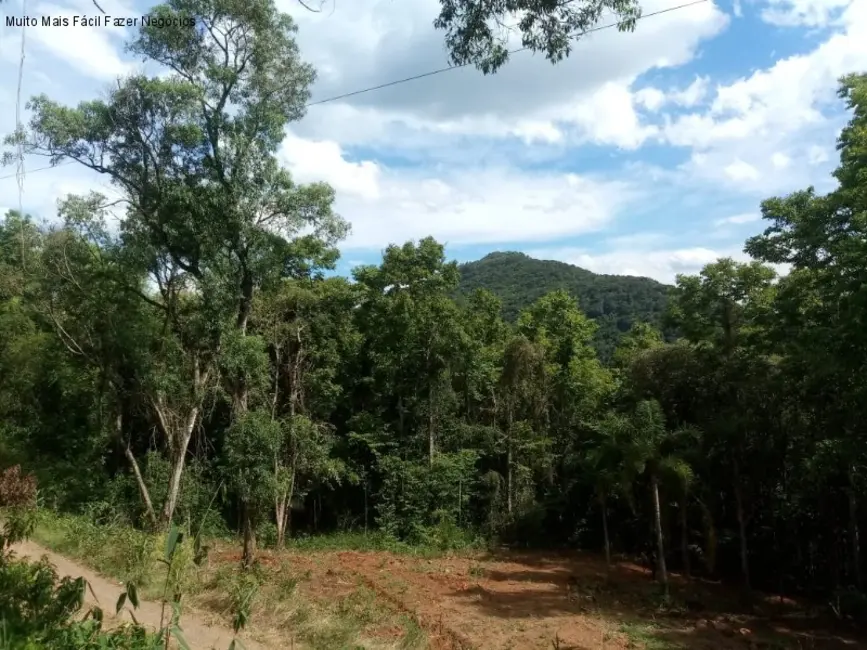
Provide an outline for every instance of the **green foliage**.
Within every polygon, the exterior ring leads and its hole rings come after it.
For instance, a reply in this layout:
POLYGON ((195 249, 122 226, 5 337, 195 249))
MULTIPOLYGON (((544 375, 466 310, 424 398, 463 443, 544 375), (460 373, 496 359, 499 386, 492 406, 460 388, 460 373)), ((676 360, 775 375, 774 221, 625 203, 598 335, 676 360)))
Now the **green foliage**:
POLYGON ((394 456, 386 456, 380 459, 379 466, 384 478, 379 496, 380 501, 378 523, 385 532, 396 537, 407 539, 413 543, 432 546, 447 550, 456 545, 465 545, 465 536, 458 527, 465 519, 470 499, 475 487, 472 482, 473 468, 477 458, 472 452, 465 451, 457 454, 438 454, 432 463, 406 461, 394 456))
POLYGON ((587 31, 597 25, 606 13, 614 14, 619 31, 632 31, 641 13, 639 4, 633 0, 577 0, 573 2, 548 3, 537 0, 500 0, 482 3, 472 0, 441 0, 441 11, 434 24, 438 28, 446 31, 445 41, 453 65, 474 65, 485 74, 496 72, 509 59, 508 36, 516 28, 521 34, 523 48, 536 52, 544 52, 547 59, 556 64, 570 54, 575 41, 587 31), (510 25, 516 15, 521 17, 516 25, 510 25))
MULTIPOLYGON (((492 253, 480 260, 461 265, 459 295, 466 296, 479 288, 487 289, 502 300, 504 318, 510 322, 515 322, 519 312, 546 294, 556 290, 563 290, 577 300, 585 314, 598 325, 593 344, 603 360, 607 362, 621 336, 636 322, 645 322, 657 328, 661 328, 667 304, 668 287, 650 279, 627 276, 599 275, 562 262, 537 260, 520 253, 492 253)), ((674 332, 666 329, 666 336, 670 341, 674 332)))
MULTIPOLYGON (((60 581, 53 567, 46 559, 35 562, 18 559, 9 546, 26 538, 32 530, 36 519, 34 510, 14 508, 4 511, 4 531, 0 548, 0 640, 5 648, 12 650, 39 650, 43 649, 72 650, 156 650, 162 646, 162 639, 138 625, 126 625, 110 631, 102 630, 103 611, 94 607, 82 617, 77 616, 83 606, 87 582, 82 578, 65 577, 60 581)), ((139 605, 134 587, 130 593, 133 606, 139 605)))
MULTIPOLYGON (((71 158, 107 176, 128 206, 119 231, 108 227, 109 207, 99 194, 68 197, 60 206, 62 226, 38 229, 29 218, 10 211, 0 229, 0 471, 16 465, 37 480, 36 500, 60 511, 68 551, 147 590, 148 568, 161 559, 164 597, 174 611, 163 632, 177 629, 179 594, 189 587, 190 569, 208 555, 201 533, 242 529, 247 569, 233 601, 239 629, 246 621, 254 582, 256 531, 268 544, 313 548, 315 533, 339 531, 359 546, 448 550, 476 543, 567 544, 575 540, 628 553, 657 548, 659 566, 741 579, 745 586, 834 594, 864 589, 861 531, 867 523, 867 440, 864 435, 867 290, 867 75, 848 76, 840 85, 853 117, 840 136, 839 188, 821 197, 812 188, 763 202, 766 231, 746 242, 755 262, 716 261, 671 289, 648 279, 596 275, 572 266, 504 252, 461 266, 447 261, 443 245, 430 238, 386 248, 380 264, 356 268, 353 281, 326 277, 349 226, 332 211, 332 188, 295 183, 276 157, 286 126, 303 113, 314 71, 300 60, 292 21, 268 0, 172 0, 154 11, 164 17, 195 16, 198 27, 142 28, 130 44, 131 51, 172 71, 167 76, 125 78, 103 98, 67 108, 44 96, 32 99, 30 128, 7 141, 56 162, 71 158), (788 264, 792 271, 780 279, 769 264, 788 264)), ((598 20, 601 7, 613 10, 628 26, 636 16, 634 2, 496 3, 466 14, 467 2, 444 3, 440 24, 457 59, 492 70, 504 60, 490 25, 506 11, 524 10, 524 42, 555 60, 568 52, 565 39, 598 20), (562 19, 543 35, 540 19, 562 19)), ((0 482, 0 501, 19 506, 33 502, 35 492, 10 471, 0 482)), ((847 593, 839 616, 859 616, 858 598, 847 593)), ((312 645, 353 638, 345 627, 312 645)))

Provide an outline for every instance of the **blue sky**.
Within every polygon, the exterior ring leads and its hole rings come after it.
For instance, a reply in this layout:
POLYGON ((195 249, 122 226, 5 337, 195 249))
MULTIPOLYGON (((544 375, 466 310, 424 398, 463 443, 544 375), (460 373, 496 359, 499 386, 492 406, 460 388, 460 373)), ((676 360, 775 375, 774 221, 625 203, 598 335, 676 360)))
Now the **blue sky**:
MULTIPOLYGON (((835 138, 847 118, 835 93, 839 75, 867 70, 867 2, 860 0, 711 0, 638 22, 636 33, 597 32, 580 41, 569 59, 556 66, 528 53, 516 55, 497 75, 487 77, 467 68, 310 108, 304 120, 290 126, 280 156, 299 181, 327 180, 337 191, 336 208, 353 226, 342 248, 341 273, 358 263, 377 262, 384 246, 430 235, 447 244, 448 256, 466 262, 496 250, 519 250, 541 258, 562 260, 599 272, 644 275, 671 283, 676 273, 691 273, 720 256, 742 257, 743 239, 762 230, 758 207, 762 199, 812 185, 827 191, 836 161, 835 138)), ((312 98, 317 100, 443 67, 446 61, 441 34, 432 28, 438 0, 327 0, 321 13, 309 13, 292 0, 278 0, 278 6, 296 17, 301 54, 319 70, 312 98)), ((100 94, 119 76, 138 69, 123 53, 124 29, 32 27, 26 30, 23 99, 42 92, 71 104, 100 94)), ((48 220, 55 216, 57 198, 94 189, 108 191, 105 179, 71 165, 24 175, 23 208, 48 220)), ((0 133, 14 129, 21 30, 4 27, 0 41, 0 133)), ((96 14, 90 0, 27 1, 27 15, 96 14)), ((154 3, 125 0, 100 0, 112 16, 140 16, 154 3)), ((15 177, 0 179, 0 208, 18 207, 18 187, 15 177)), ((684 3, 680 0, 643 0, 645 14, 684 3)), ((21 0, 3 3, 7 13, 21 14, 21 0)), ((27 160, 28 169, 44 166, 44 160, 27 160)))

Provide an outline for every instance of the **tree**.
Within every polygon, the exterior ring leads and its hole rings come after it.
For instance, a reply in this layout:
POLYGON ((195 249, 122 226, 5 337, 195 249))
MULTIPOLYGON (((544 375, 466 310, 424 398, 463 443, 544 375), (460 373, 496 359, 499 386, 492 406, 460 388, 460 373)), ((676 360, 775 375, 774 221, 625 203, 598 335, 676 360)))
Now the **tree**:
POLYGON ((448 296, 456 288, 458 280, 456 263, 446 263, 443 247, 431 238, 425 238, 415 245, 410 241, 401 247, 389 246, 386 250, 380 267, 361 267, 353 271, 363 293, 357 314, 359 329, 365 334, 367 345, 362 352, 378 392, 385 400, 382 406, 389 416, 395 416, 398 434, 403 440, 413 429, 423 436, 428 461, 432 466, 444 420, 454 405, 452 378, 457 369, 458 352, 466 341, 459 325, 459 309, 448 296))
POLYGON ((685 428, 671 430, 667 428, 664 414, 658 402, 646 400, 638 403, 626 417, 610 421, 608 425, 614 437, 623 448, 623 460, 627 476, 647 474, 650 484, 658 570, 666 598, 669 594, 669 582, 665 556, 665 548, 660 495, 660 482, 670 476, 686 486, 692 479, 692 469, 676 451, 682 446, 682 439, 695 436, 695 429, 685 428))
POLYGON ((260 410, 250 410, 234 420, 228 431, 224 445, 224 456, 227 476, 241 503, 243 542, 242 565, 249 569, 255 560, 256 540, 255 532, 263 510, 280 492, 279 482, 286 479, 275 468, 276 459, 281 456, 281 440, 280 423, 272 420, 268 412, 260 410))
POLYGON ((345 475, 344 466, 331 456, 335 440, 328 421, 344 391, 339 381, 342 368, 357 354, 357 339, 351 316, 357 295, 353 287, 341 278, 319 279, 286 279, 267 292, 260 292, 253 304, 252 328, 266 343, 271 361, 267 388, 261 398, 261 407, 270 411, 271 417, 280 423, 281 441, 273 463, 277 479, 277 489, 274 499, 278 547, 282 546, 289 528, 292 500, 304 498, 314 485, 338 481, 345 475))
POLYGON ((190 440, 208 390, 220 369, 234 368, 232 374, 223 376, 238 418, 248 410, 250 370, 235 363, 259 343, 245 340, 255 292, 283 276, 303 274, 333 265, 336 255, 332 247, 347 231, 347 224, 330 210, 334 192, 324 184, 296 185, 275 158, 287 123, 302 116, 314 70, 301 62, 293 37, 294 25, 289 17, 276 11, 272 0, 172 0, 152 11, 157 20, 142 26, 129 51, 164 67, 170 74, 160 77, 133 76, 119 83, 106 100, 85 102, 73 110, 41 96, 28 103, 33 113, 28 133, 11 137, 12 144, 23 136, 25 152, 49 157, 54 165, 67 158, 108 176, 128 207, 121 227, 124 255, 131 268, 147 274, 160 293, 156 298, 138 292, 139 297, 161 312, 177 343, 187 400, 181 410, 168 405, 165 389, 150 401, 158 424, 170 441, 171 481, 168 500, 161 517, 164 525, 172 516, 190 440), (235 359, 222 363, 227 349, 235 359))
MULTIPOLYGON (((157 385, 169 377, 152 371, 160 366, 158 354, 161 338, 158 333, 158 324, 148 304, 142 301, 129 289, 142 284, 142 277, 129 276, 118 254, 119 247, 106 230, 104 211, 97 206, 102 197, 94 196, 87 200, 71 198, 62 204, 60 211, 65 218, 65 227, 46 236, 42 253, 40 289, 36 303, 54 327, 59 339, 69 352, 81 362, 86 371, 96 372, 101 398, 108 403, 109 421, 113 436, 128 462, 140 494, 146 519, 150 525, 157 526, 158 518, 130 439, 126 421, 132 404, 148 399, 163 401, 157 385)), ((176 430, 167 424, 163 431, 167 445, 172 447, 176 430)), ((167 501, 162 510, 174 509, 167 501)))
POLYGON ((544 52, 547 59, 556 64, 570 54, 575 40, 599 23, 604 13, 609 12, 616 16, 618 31, 632 31, 640 15, 640 8, 637 0, 571 0, 555 3, 538 0, 495 0, 491 2, 480 2, 476 0, 441 0, 441 11, 434 24, 436 28, 446 31, 445 40, 452 65, 474 65, 485 74, 494 73, 507 62, 510 54, 510 35, 520 31, 522 48, 535 52, 544 52))
POLYGON ((788 338, 788 349, 804 358, 820 362, 799 378, 821 375, 820 390, 827 400, 816 410, 831 431, 827 440, 819 442, 821 456, 826 459, 836 458, 836 467, 847 485, 848 519, 852 571, 856 582, 861 583, 861 559, 857 476, 865 462, 859 403, 867 396, 867 387, 861 379, 863 365, 867 359, 867 338, 864 334, 864 315, 867 308, 867 267, 863 262, 867 253, 867 196, 864 191, 867 112, 867 74, 852 74, 841 79, 839 93, 852 111, 852 118, 839 137, 840 164, 833 174, 840 186, 825 196, 817 196, 813 187, 786 196, 767 199, 762 205, 762 216, 769 224, 764 233, 747 240, 746 251, 768 263, 789 263, 793 270, 780 292, 784 328, 779 334, 788 338))

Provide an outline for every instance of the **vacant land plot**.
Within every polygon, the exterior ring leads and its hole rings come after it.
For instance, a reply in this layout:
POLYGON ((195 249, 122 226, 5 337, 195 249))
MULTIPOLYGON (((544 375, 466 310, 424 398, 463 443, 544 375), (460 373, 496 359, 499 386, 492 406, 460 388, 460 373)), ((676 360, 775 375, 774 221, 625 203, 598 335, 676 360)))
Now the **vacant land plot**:
MULTIPOLYGON (((717 585, 673 578, 674 607, 660 608, 657 588, 643 568, 622 562, 607 576, 604 563, 594 555, 575 553, 504 553, 431 559, 380 552, 319 551, 262 553, 262 564, 296 575, 299 592, 312 602, 335 602, 361 590, 391 613, 415 622, 425 634, 425 646, 433 648, 516 650, 657 648, 713 649, 746 648, 806 648, 827 649, 866 647, 838 623, 831 634, 792 600, 769 597, 744 614, 732 592, 717 585)), ((384 625, 373 619, 361 636, 387 643, 389 636, 397 643, 404 633, 399 626, 384 625)), ((240 558, 235 550, 217 550, 214 563, 234 565, 240 558)))
MULTIPOLYGON (((672 599, 663 607, 658 588, 645 568, 619 561, 609 573, 597 554, 576 552, 551 553, 502 551, 495 553, 424 554, 368 536, 307 540, 338 545, 337 550, 313 550, 311 544, 282 551, 260 551, 256 569, 248 574, 240 570, 240 548, 231 541, 214 542, 205 565, 186 564, 179 587, 183 594, 183 617, 192 624, 228 627, 240 609, 246 609, 247 637, 272 650, 618 650, 629 648, 656 650, 730 650, 751 648, 817 650, 867 648, 867 643, 846 622, 822 620, 801 603, 777 597, 753 597, 751 607, 743 607, 735 590, 701 580, 672 577, 672 599), (348 544, 363 547, 392 548, 401 552, 342 550, 348 544)), ((141 594, 157 602, 162 594, 165 568, 154 559, 154 538, 128 528, 95 526, 81 518, 44 515, 37 531, 37 541, 115 580, 137 582, 141 594)))

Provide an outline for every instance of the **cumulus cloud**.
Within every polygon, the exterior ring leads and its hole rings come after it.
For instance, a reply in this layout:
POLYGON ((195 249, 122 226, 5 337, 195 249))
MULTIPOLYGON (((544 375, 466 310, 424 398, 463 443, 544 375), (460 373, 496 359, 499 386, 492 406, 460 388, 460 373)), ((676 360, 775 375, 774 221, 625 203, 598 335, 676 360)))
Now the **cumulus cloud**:
MULTIPOLYGON (((298 180, 327 180, 337 189, 337 208, 354 226, 347 248, 370 249, 430 234, 452 244, 550 244, 566 237, 630 223, 665 225, 682 218, 706 237, 692 240, 644 237, 643 242, 611 239, 602 251, 583 250, 587 268, 671 278, 674 271, 729 249, 721 235, 767 195, 813 184, 821 187, 834 158, 833 139, 845 119, 835 94, 838 75, 867 68, 867 2, 856 0, 754 0, 763 19, 800 34, 812 28, 819 37, 803 43, 799 53, 766 65, 763 52, 751 70, 696 61, 704 44, 728 28, 730 17, 713 1, 642 20, 632 35, 606 29, 579 41, 570 58, 553 67, 542 57, 521 53, 496 75, 486 77, 469 67, 311 107, 305 119, 293 126, 279 154, 298 180), (615 156, 631 156, 624 165, 615 156)), ((316 66, 319 76, 313 90, 314 101, 443 67, 447 61, 441 34, 430 26, 440 0, 358 0, 311 14, 293 0, 277 1, 297 18, 302 55, 316 66)), ((123 31, 61 30, 30 31, 24 97, 43 91, 65 102, 98 95, 109 79, 131 68, 122 53, 123 31), (68 77, 54 73, 58 69, 76 71, 68 77)), ((53 215, 55 198, 68 186, 85 190, 90 180, 73 166, 27 177, 24 196, 35 208, 53 215)), ((11 125, 12 65, 0 71, 0 130, 11 125)), ((50 0, 53 8, 42 10, 94 13, 90 0, 50 0)), ((0 205, 17 205, 15 181, 0 181, 0 205)), ((6 32, 0 43, 2 60, 16 61, 17 41, 6 32)), ((120 0, 103 0, 112 15, 138 15, 145 7, 124 8, 120 0)), ((644 0, 644 14, 673 6, 672 0, 644 0)))
POLYGON ((353 230, 344 248, 377 248, 430 235, 451 244, 478 243, 503 243, 553 239, 598 230, 612 221, 617 214, 639 198, 633 188, 621 181, 606 181, 570 173, 543 171, 532 173, 505 166, 448 170, 421 170, 409 168, 391 168, 373 161, 349 161, 337 143, 330 141, 313 141, 289 134, 279 154, 298 181, 325 180, 337 190, 337 210, 351 221, 353 230))
POLYGON ((828 16, 831 9, 841 9, 830 36, 810 51, 778 60, 770 67, 717 87, 709 109, 669 119, 662 132, 665 142, 692 150, 690 161, 683 167, 691 182, 702 181, 726 183, 745 191, 762 192, 786 191, 798 186, 815 183, 816 175, 811 166, 830 160, 821 143, 833 142, 844 119, 836 96, 837 80, 841 75, 867 69, 867 3, 850 0, 773 0, 770 7, 795 16, 828 16))
POLYGON ((746 213, 734 215, 720 219, 718 219, 713 223, 717 226, 738 225, 755 222, 761 220, 761 214, 757 212, 755 213, 746 213))
POLYGON ((839 19, 841 11, 849 5, 849 0, 769 0, 768 5, 762 12, 762 18, 767 22, 781 26, 796 26, 825 27, 839 19))
POLYGON ((746 261, 750 258, 738 248, 711 249, 706 247, 656 248, 649 250, 643 246, 623 246, 600 252, 577 248, 536 249, 528 252, 533 257, 558 260, 581 267, 596 273, 626 275, 651 278, 664 283, 673 284, 678 274, 696 274, 706 265, 722 257, 731 257, 738 261, 746 261))
MULTIPOLYGON (((128 29, 113 27, 70 27, 39 27, 28 30, 28 40, 42 53, 52 55, 64 65, 72 66, 78 73, 102 81, 111 81, 134 70, 134 66, 121 56, 124 41, 129 35, 128 29)), ((31 7, 30 15, 68 18, 71 24, 73 16, 88 15, 92 17, 96 14, 92 2, 85 0, 69 0, 60 3, 44 2, 31 7)), ((125 17, 137 15, 130 6, 118 0, 107 0, 102 6, 110 16, 125 17)))
MULTIPOLYGON (((568 59, 555 66, 529 53, 517 54, 498 74, 485 77, 473 68, 466 68, 355 96, 335 105, 316 107, 300 126, 304 136, 335 137, 332 130, 337 114, 359 126, 354 129, 346 125, 340 130, 357 144, 382 144, 400 141, 402 132, 408 129, 462 136, 519 137, 534 133, 552 141, 567 138, 572 143, 589 142, 635 147, 656 130, 639 122, 629 87, 640 75, 650 70, 675 67, 691 61, 701 43, 726 27, 728 17, 711 2, 640 20, 635 33, 625 35, 612 29, 594 33, 581 39, 568 59), (614 119, 622 121, 618 130, 613 128, 614 119)), ((320 99, 441 68, 446 64, 441 34, 430 27, 439 6, 438 0, 408 0, 399 4, 383 0, 366 0, 338 5, 333 13, 314 14, 300 10, 293 0, 283 0, 284 7, 294 13, 300 26, 299 37, 303 52, 320 70, 313 99, 320 99), (344 35, 352 33, 350 45, 344 35)), ((671 7, 671 0, 648 0, 642 4, 645 14, 671 7)))

